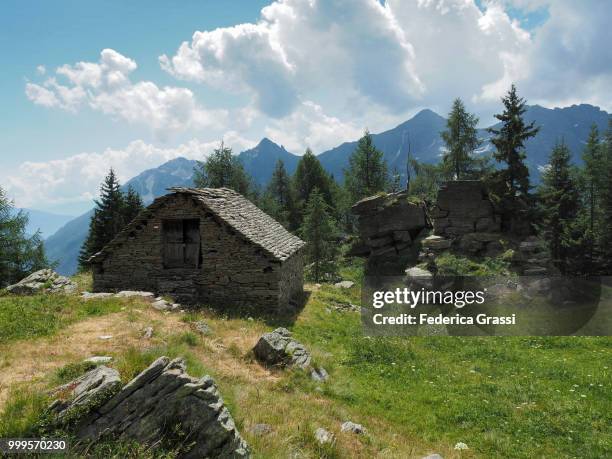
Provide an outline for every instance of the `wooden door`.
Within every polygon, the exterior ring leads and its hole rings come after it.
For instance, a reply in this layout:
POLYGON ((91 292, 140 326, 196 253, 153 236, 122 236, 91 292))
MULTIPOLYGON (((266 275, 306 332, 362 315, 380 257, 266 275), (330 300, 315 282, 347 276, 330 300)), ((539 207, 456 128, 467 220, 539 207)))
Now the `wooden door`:
POLYGON ((200 263, 200 239, 199 220, 192 219, 194 220, 184 220, 183 223, 184 248, 184 264, 189 267, 193 267, 198 268, 200 263))
POLYGON ((183 229, 183 224, 182 220, 164 220, 162 225, 163 233, 163 263, 165 268, 169 268, 182 267, 184 264, 184 254, 185 250, 184 246, 183 229))

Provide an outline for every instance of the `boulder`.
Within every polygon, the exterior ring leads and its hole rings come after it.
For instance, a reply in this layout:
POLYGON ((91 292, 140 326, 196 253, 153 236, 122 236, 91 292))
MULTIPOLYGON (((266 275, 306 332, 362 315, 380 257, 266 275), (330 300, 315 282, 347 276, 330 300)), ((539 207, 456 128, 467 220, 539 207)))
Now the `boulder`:
POLYGON ((272 366, 289 366, 302 368, 306 368, 310 366, 311 358, 310 354, 306 348, 300 343, 292 338, 291 332, 286 329, 281 327, 271 332, 264 334, 258 341, 253 350, 256 358, 262 363, 272 366))
POLYGON ((317 428, 314 433, 315 440, 321 445, 334 443, 335 439, 335 436, 330 432, 323 428, 317 428))
POLYGON ((171 309, 171 304, 169 303, 163 299, 156 299, 151 305, 153 308, 159 311, 166 311, 171 309))
POLYGON ((431 288, 433 285, 433 274, 426 270, 415 266, 405 270, 406 277, 409 284, 413 284, 419 288, 423 287, 426 288, 431 288))
POLYGON ((350 421, 347 421, 341 424, 341 431, 344 432, 351 432, 356 434, 361 435, 366 433, 366 429, 360 424, 354 423, 350 421))
POLYGON ((352 287, 355 285, 354 282, 345 280, 334 284, 335 287, 338 288, 347 289, 352 287))
POLYGON ((70 398, 66 400, 57 400, 53 402, 50 408, 57 416, 57 422, 61 423, 70 418, 82 412, 103 404, 121 389, 121 381, 118 372, 114 369, 102 365, 93 369, 69 383, 57 388, 54 392, 70 390, 70 398))
POLYGON ((311 379, 317 382, 324 382, 328 380, 329 376, 328 372, 322 367, 317 367, 319 368, 313 368, 311 371, 311 379))
POLYGON ((154 330, 153 327, 149 326, 144 329, 143 336, 144 339, 151 339, 153 335, 154 330))
POLYGON ((444 458, 440 455, 436 453, 435 453, 423 457, 422 459, 442 459, 444 458))
POLYGON ((212 457, 221 458, 250 458, 249 448, 236 429, 234 422, 212 378, 205 376, 199 379, 186 374, 184 360, 161 357, 122 388, 117 371, 104 367, 99 367, 78 379, 69 400, 56 402, 50 407, 57 424, 66 428, 80 441, 93 443, 110 438, 123 439, 151 445, 159 444, 166 432, 176 429, 189 434, 189 441, 182 444, 181 457, 188 458, 212 457), (81 406, 76 418, 73 408, 77 403, 81 406))
POLYGON ((197 321, 193 325, 196 331, 203 335, 207 336, 212 334, 212 330, 210 326, 203 321, 197 321))
POLYGON ((39 293, 62 293, 66 294, 75 292, 77 288, 76 284, 68 278, 60 275, 51 269, 42 269, 31 274, 17 283, 6 287, 6 292, 21 295, 31 295, 39 293))

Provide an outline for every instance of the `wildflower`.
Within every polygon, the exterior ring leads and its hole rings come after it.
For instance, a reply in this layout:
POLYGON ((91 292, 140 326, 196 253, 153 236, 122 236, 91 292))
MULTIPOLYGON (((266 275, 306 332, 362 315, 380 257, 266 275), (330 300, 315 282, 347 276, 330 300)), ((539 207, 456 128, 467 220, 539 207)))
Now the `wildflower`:
POLYGON ((454 448, 456 450, 465 450, 469 449, 467 444, 462 442, 457 442, 454 448))

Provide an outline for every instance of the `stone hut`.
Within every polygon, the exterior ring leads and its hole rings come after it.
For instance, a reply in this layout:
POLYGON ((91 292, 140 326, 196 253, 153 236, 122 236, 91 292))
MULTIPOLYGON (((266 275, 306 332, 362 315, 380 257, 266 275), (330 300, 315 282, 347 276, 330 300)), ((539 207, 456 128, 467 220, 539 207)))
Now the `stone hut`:
POLYGON ((227 188, 210 189, 170 188, 171 193, 158 198, 144 210, 105 247, 90 259, 93 267, 93 291, 143 290, 172 295, 177 301, 223 306, 241 306, 254 307, 267 312, 280 312, 286 308, 291 300, 303 291, 303 241, 287 231, 277 222, 241 195, 227 188))

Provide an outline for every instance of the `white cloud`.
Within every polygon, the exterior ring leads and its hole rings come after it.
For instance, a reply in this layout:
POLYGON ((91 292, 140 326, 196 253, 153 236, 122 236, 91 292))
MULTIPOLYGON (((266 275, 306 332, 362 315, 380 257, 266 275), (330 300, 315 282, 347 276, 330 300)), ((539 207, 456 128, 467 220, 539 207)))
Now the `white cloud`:
POLYGON ((36 68, 37 73, 40 75, 45 75, 46 71, 46 67, 43 65, 38 65, 36 68))
MULTIPOLYGON (((101 152, 81 153, 62 159, 40 162, 25 161, 14 171, 3 171, 6 175, 0 178, 10 196, 15 198, 17 206, 38 208, 55 207, 65 205, 88 204, 97 196, 100 183, 111 167, 115 170, 122 184, 147 169, 156 167, 165 162, 178 157, 193 159, 202 159, 212 152, 219 144, 218 140, 206 142, 193 140, 172 148, 161 148, 137 139, 121 149, 107 149, 101 152)), ((235 132, 227 132, 223 140, 237 152, 253 147, 256 142, 244 138, 235 132)))
POLYGON ((327 106, 338 104, 344 109, 351 98, 363 97, 375 104, 395 110, 404 106, 422 94, 423 87, 413 68, 413 50, 388 8, 373 0, 346 1, 342 0, 320 2, 289 0, 273 3, 262 10, 260 22, 253 24, 242 24, 234 27, 195 32, 190 42, 183 42, 173 57, 160 56, 161 67, 178 78, 201 82, 228 90, 241 91, 251 94, 256 107, 269 116, 278 118, 288 115, 301 105, 300 100, 308 100, 316 93, 326 94, 327 106))
POLYGON ((164 135, 168 133, 208 127, 220 128, 226 122, 227 110, 207 110, 198 105, 191 90, 184 88, 168 86, 161 88, 151 81, 142 81, 134 83, 130 80, 130 75, 137 67, 136 62, 111 49, 106 49, 102 51, 98 62, 79 62, 73 65, 64 64, 55 71, 55 76, 47 78, 42 84, 26 83, 26 95, 32 102, 47 107, 57 107, 68 111, 75 112, 85 105, 115 118, 125 120, 131 123, 149 126, 158 134, 164 135))
POLYGON ((562 106, 574 103, 590 103, 599 106, 608 111, 612 111, 612 47, 608 45, 612 40, 612 29, 608 23, 612 13, 612 1, 586 0, 579 2, 571 0, 560 0, 550 1, 538 0, 537 6, 544 6, 548 8, 549 18, 534 34, 534 46, 526 53, 532 69, 529 75, 524 81, 523 85, 532 102, 548 106, 562 106))
POLYGON ((305 101, 290 116, 271 122, 265 130, 265 135, 284 146, 290 151, 296 154, 303 154, 305 147, 309 147, 316 152, 320 152, 346 141, 351 141, 363 134, 362 128, 352 123, 344 122, 335 117, 329 116, 324 113, 322 107, 310 101, 305 101))

